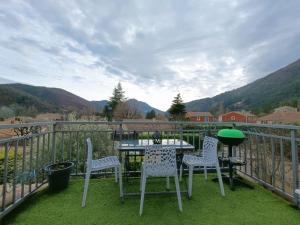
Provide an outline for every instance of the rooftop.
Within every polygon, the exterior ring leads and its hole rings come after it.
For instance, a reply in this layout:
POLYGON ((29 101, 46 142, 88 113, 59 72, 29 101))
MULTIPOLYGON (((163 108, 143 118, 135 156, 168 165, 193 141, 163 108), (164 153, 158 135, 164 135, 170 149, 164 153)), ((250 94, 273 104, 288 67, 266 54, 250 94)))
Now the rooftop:
POLYGON ((261 121, 271 121, 277 123, 293 123, 300 122, 300 112, 288 112, 278 111, 265 116, 259 118, 258 120, 261 121))
POLYGON ((186 115, 186 117, 190 117, 203 116, 212 117, 213 115, 209 112, 187 112, 186 115))

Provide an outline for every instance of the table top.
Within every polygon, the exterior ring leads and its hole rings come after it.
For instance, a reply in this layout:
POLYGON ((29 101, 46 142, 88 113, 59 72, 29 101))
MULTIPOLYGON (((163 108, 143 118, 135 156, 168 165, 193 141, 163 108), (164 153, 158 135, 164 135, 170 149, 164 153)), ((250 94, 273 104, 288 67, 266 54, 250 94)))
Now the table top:
MULTIPOLYGON (((153 145, 153 140, 151 139, 139 139, 135 140, 122 140, 118 148, 119 151, 143 151, 145 150, 145 146, 149 145, 153 145)), ((194 150, 195 148, 194 146, 190 144, 183 140, 175 139, 163 139, 161 144, 164 145, 171 145, 175 146, 176 150, 194 150)))

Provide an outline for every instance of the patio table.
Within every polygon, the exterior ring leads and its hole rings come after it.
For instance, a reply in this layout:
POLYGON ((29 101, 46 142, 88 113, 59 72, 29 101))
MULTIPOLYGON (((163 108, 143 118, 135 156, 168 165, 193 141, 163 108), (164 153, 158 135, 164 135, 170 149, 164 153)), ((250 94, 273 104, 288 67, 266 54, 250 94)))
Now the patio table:
MULTIPOLYGON (((125 140, 121 141, 118 147, 120 162, 123 162, 123 155, 125 154, 125 169, 124 173, 127 178, 128 178, 129 171, 127 171, 128 166, 129 162, 129 156, 134 156, 138 155, 136 154, 137 152, 139 156, 144 156, 145 147, 149 145, 153 145, 153 140, 151 139, 137 139, 133 140, 125 140)), ((170 145, 175 146, 176 150, 177 158, 177 164, 178 168, 180 166, 183 155, 184 152, 188 151, 192 151, 196 148, 194 146, 190 144, 183 140, 175 139, 162 139, 162 140, 161 144, 165 146, 170 145)), ((125 183, 124 186, 124 196, 129 196, 140 195, 140 191, 136 192, 126 192, 125 187, 125 183)), ((172 191, 169 191, 165 192, 146 192, 146 194, 166 194, 164 193, 176 194, 176 192, 172 191)), ((181 191, 185 193, 187 192, 185 191, 181 191)))

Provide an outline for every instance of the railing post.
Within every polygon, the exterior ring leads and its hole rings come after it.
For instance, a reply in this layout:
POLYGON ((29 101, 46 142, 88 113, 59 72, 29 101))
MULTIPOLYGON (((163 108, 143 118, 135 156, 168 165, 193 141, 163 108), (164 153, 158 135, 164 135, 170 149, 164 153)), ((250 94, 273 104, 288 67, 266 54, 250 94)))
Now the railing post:
POLYGON ((295 189, 299 188, 299 184, 298 167, 298 153, 296 137, 296 130, 291 130, 291 142, 292 160, 292 166, 293 184, 293 189, 294 201, 297 206, 299 206, 298 196, 299 195, 295 193, 295 189))
POLYGON ((119 126, 119 140, 121 144, 123 134, 122 121, 119 126))
POLYGON ((183 124, 180 124, 180 146, 182 149, 183 141, 183 124))
POLYGON ((52 162, 55 163, 56 159, 56 125, 58 124, 54 123, 52 127, 52 162))

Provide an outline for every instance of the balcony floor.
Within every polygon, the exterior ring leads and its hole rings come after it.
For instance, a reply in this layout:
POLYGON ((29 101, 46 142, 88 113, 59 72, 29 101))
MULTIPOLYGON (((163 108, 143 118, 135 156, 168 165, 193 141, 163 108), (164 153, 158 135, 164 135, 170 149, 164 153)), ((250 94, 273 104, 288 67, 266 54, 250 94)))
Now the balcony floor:
MULTIPOLYGON (((287 202, 259 186, 255 186, 255 189, 238 188, 233 193, 225 184, 225 189, 226 197, 220 197, 218 184, 211 181, 211 176, 208 181, 203 180, 203 175, 194 175, 193 196, 191 200, 187 199, 186 195, 182 195, 183 203, 183 213, 178 212, 177 199, 175 195, 149 196, 145 197, 144 214, 140 217, 138 213, 140 200, 139 197, 126 197, 123 205, 119 198, 118 186, 114 183, 112 179, 92 179, 90 183, 86 207, 81 209, 81 200, 83 188, 83 180, 78 178, 73 178, 68 189, 58 194, 50 195, 46 191, 42 191, 26 202, 3 221, 3 224, 17 224, 28 225, 34 224, 53 225, 60 224, 81 225, 112 224, 116 225, 120 224, 124 225, 159 224, 167 225, 186 224, 203 224, 207 225, 214 224, 222 225, 241 224, 246 225, 250 224, 257 225, 261 224, 284 225, 300 224, 300 211, 294 208, 287 202)), ((159 190, 164 188, 165 180, 149 179, 147 185, 147 189, 159 190)), ((131 188, 134 188, 138 190, 139 180, 135 179, 130 181, 131 188)))

